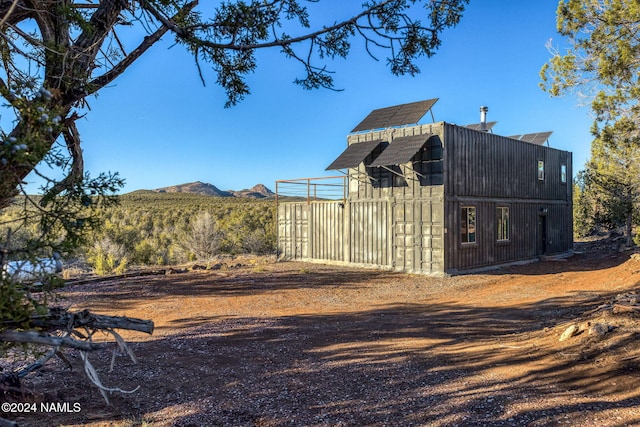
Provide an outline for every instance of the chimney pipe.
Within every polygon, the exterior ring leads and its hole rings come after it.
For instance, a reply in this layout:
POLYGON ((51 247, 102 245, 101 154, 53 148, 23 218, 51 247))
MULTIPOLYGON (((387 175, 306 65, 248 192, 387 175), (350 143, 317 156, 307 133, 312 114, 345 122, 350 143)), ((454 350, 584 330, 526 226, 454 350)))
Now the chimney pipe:
POLYGON ((480 125, 480 130, 486 132, 488 131, 486 124, 486 115, 488 111, 488 107, 486 106, 481 106, 480 109, 480 113, 481 113, 480 117, 481 127, 480 125))

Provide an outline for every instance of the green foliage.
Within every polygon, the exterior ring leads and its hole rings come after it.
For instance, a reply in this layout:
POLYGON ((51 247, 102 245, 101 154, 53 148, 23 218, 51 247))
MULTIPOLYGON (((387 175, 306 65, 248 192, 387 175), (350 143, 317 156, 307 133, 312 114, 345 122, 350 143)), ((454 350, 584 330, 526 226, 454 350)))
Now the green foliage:
POLYGON ((554 55, 541 71, 542 87, 555 96, 573 91, 578 91, 593 98, 592 105, 598 122, 616 121, 620 115, 629 116, 635 110, 640 89, 638 70, 640 66, 638 59, 640 48, 640 40, 637 36, 640 23, 640 4, 635 0, 610 0, 606 1, 560 0, 557 11, 557 19, 558 31, 569 38, 571 44, 564 55, 552 47, 554 55))
POLYGON ((93 266, 95 273, 99 275, 116 274, 121 274, 125 272, 128 266, 128 259, 125 257, 118 257, 110 253, 105 252, 101 250, 97 250, 89 256, 88 260, 93 266))
POLYGON ((38 302, 30 296, 28 292, 23 286, 7 277, 2 277, 0 280, 0 319, 4 320, 0 324, 0 331, 6 328, 6 322, 11 323, 11 328, 27 328, 29 325, 29 320, 32 315, 42 311, 43 305, 38 302))
POLYGON ((633 225, 638 223, 640 211, 640 138, 628 132, 627 120, 623 118, 614 124, 605 126, 598 136, 592 143, 591 157, 584 170, 580 172, 578 190, 575 194, 574 205, 576 232, 582 235, 587 235, 598 229, 624 228, 630 245, 633 225))
POLYGON ((210 258, 219 254, 239 254, 243 253, 266 254, 275 252, 275 200, 223 198, 184 193, 159 193, 148 191, 137 191, 120 197, 120 202, 117 206, 107 207, 101 211, 102 226, 94 231, 89 240, 90 244, 83 247, 88 260, 95 270, 105 274, 113 273, 123 259, 126 265, 168 265, 210 258))
POLYGON ((577 232, 581 234, 598 227, 624 227, 630 245, 633 225, 637 222, 640 197, 640 106, 640 39, 637 35, 640 31, 640 3, 636 0, 610 0, 604 1, 560 0, 557 12, 558 31, 569 39, 571 45, 565 54, 550 46, 554 57, 541 70, 542 82, 541 86, 553 96, 574 92, 591 99, 591 107, 595 115, 590 159, 580 177, 580 191, 576 197, 576 220, 577 232))
POLYGON ((375 48, 389 53, 387 60, 392 73, 398 75, 419 73, 416 58, 433 55, 441 43, 439 35, 443 30, 458 23, 468 0, 456 0, 445 2, 426 2, 410 0, 372 1, 363 4, 359 11, 354 10, 352 18, 339 22, 327 22, 319 31, 309 31, 311 20, 310 6, 295 0, 283 0, 268 2, 253 0, 222 3, 215 11, 207 23, 191 15, 183 17, 191 29, 183 34, 180 40, 193 54, 212 65, 217 75, 217 81, 226 91, 228 98, 227 106, 235 104, 250 92, 244 76, 254 72, 257 66, 255 52, 262 47, 278 46, 287 57, 295 59, 303 65, 305 72, 304 77, 295 79, 296 83, 307 89, 313 89, 321 87, 333 88, 333 74, 323 65, 315 65, 315 57, 322 60, 347 57, 351 48, 351 39, 357 36, 366 39, 370 55, 375 48), (426 12, 415 6, 423 6, 426 12), (294 33, 285 33, 284 28, 294 33))
POLYGON ((574 238, 582 238, 593 234, 597 229, 592 202, 589 197, 589 193, 585 191, 585 185, 581 171, 573 184, 573 222, 574 238))

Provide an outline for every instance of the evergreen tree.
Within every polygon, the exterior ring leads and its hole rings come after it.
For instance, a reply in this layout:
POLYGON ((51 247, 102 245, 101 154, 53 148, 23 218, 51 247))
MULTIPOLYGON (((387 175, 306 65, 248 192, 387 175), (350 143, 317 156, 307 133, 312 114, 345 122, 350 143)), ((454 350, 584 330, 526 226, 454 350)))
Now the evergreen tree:
POLYGON ((613 124, 604 126, 592 143, 591 157, 586 166, 584 173, 584 180, 587 193, 592 201, 594 220, 598 223, 613 228, 624 227, 627 247, 632 245, 632 235, 633 219, 637 214, 640 204, 640 140, 635 123, 624 116, 613 124))
POLYGON ((571 46, 563 55, 557 48, 549 46, 554 55, 541 71, 542 87, 553 96, 571 93, 590 99, 595 118, 593 129, 592 155, 584 173, 585 186, 582 196, 592 198, 595 218, 608 226, 625 225, 628 245, 632 240, 633 213, 637 208, 640 193, 639 176, 637 166, 640 149, 638 142, 640 110, 640 36, 640 3, 636 0, 561 0, 557 10, 558 31, 569 39, 571 46))

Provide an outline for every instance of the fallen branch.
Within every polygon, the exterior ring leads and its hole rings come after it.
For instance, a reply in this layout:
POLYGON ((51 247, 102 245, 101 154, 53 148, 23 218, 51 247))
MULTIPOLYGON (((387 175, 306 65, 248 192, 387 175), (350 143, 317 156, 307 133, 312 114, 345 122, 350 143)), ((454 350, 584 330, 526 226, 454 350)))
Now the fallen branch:
MULTIPOLYGON (((107 316, 94 314, 87 310, 76 312, 72 312, 62 309, 51 309, 47 315, 34 316, 31 318, 30 325, 35 328, 46 331, 63 330, 69 331, 76 328, 86 328, 99 330, 108 329, 122 329, 143 332, 149 334, 153 333, 154 326, 153 321, 121 316, 107 316)), ((4 321, 4 325, 9 328, 13 326, 11 322, 4 321)))
MULTIPOLYGON (((104 398, 108 402, 107 392, 133 393, 139 388, 129 391, 114 387, 105 387, 101 382, 97 372, 88 359, 87 352, 105 348, 107 344, 94 343, 91 338, 98 330, 111 334, 116 340, 117 348, 129 355, 132 361, 136 363, 136 358, 131 349, 124 340, 114 329, 121 329, 144 332, 152 335, 154 327, 153 321, 119 316, 109 316, 93 314, 87 310, 76 312, 70 312, 65 309, 53 308, 45 315, 32 316, 29 325, 39 331, 29 331, 15 330, 21 326, 6 320, 0 322, 5 329, 0 332, 0 341, 45 345, 53 348, 46 355, 18 373, 13 372, 0 377, 0 384, 10 380, 17 380, 42 367, 54 354, 70 364, 59 350, 62 347, 72 348, 80 350, 85 373, 89 379, 100 391, 104 398)), ((115 360, 115 348, 111 366, 112 371, 115 360)))
POLYGON ((99 377, 97 372, 93 366, 89 361, 88 356, 85 352, 81 352, 80 355, 84 363, 84 367, 85 373, 89 379, 99 390, 108 405, 109 403, 107 392, 117 392, 125 394, 131 394, 136 392, 140 387, 139 385, 134 389, 129 391, 118 388, 117 387, 113 388, 105 387, 102 383, 99 377))
POLYGON ((83 341, 79 341, 69 337, 56 337, 41 332, 29 331, 22 331, 6 330, 0 333, 0 341, 39 344, 55 347, 68 347, 88 351, 95 350, 105 347, 101 344, 83 341))
POLYGON ((611 304, 603 304, 591 310, 584 313, 583 315, 590 315, 599 311, 605 310, 613 308, 613 305, 611 304))

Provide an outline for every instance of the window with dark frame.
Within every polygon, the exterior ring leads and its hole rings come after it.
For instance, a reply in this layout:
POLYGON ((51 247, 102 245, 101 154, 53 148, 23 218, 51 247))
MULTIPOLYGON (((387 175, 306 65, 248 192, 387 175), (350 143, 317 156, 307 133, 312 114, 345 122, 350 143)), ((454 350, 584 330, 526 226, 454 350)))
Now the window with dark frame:
POLYGON ((461 243, 476 243, 476 208, 474 207, 467 206, 461 208, 461 243))
POLYGON ((510 234, 509 211, 509 207, 497 207, 497 241, 506 241, 510 240, 510 234))
POLYGON ((439 138, 435 137, 431 137, 425 145, 415 157, 414 168, 418 175, 418 178, 421 186, 432 185, 443 185, 443 171, 444 161, 442 144, 439 138))
POLYGON ((562 164, 561 167, 561 183, 566 183, 567 181, 567 166, 564 164, 562 164))
POLYGON ((544 161, 540 160, 538 162, 538 169, 537 167, 538 173, 538 179, 539 181, 543 181, 544 179, 544 161))

